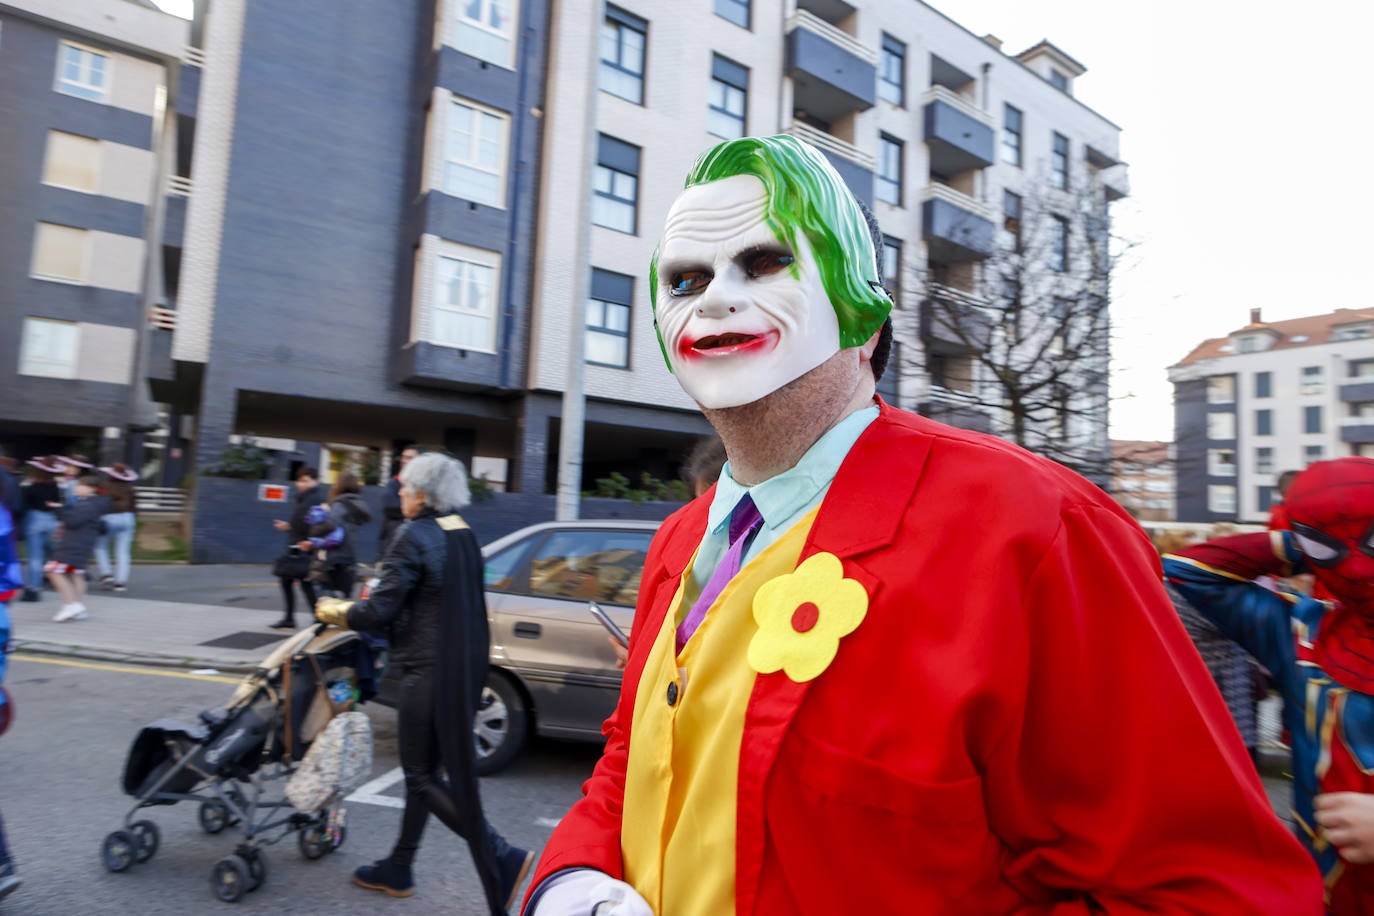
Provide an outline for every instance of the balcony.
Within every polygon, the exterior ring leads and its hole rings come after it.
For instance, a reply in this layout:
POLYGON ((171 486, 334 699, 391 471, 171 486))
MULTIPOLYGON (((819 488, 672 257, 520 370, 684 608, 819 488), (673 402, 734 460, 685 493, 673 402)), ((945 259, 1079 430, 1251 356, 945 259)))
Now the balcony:
POLYGON ((1353 403, 1374 402, 1374 374, 1347 378, 1339 385, 1339 396, 1342 401, 1353 403))
POLYGON ((856 198, 871 208, 873 200, 873 174, 875 166, 874 157, 858 148, 823 131, 798 121, 794 121, 785 128, 785 132, 818 148, 839 174, 856 198))
POLYGON ((987 301, 957 288, 931 283, 928 287, 929 296, 921 304, 919 319, 920 336, 928 352, 956 355, 984 351, 990 345, 992 322, 986 311, 987 301))
POLYGON ((988 116, 943 86, 934 86, 924 96, 924 138, 930 149, 930 172, 945 176, 951 176, 973 169, 981 169, 993 164, 995 160, 995 131, 988 116))
POLYGON ((812 118, 828 123, 850 114, 872 108, 876 99, 877 53, 851 36, 812 13, 799 9, 786 23, 785 72, 793 81, 794 106, 812 118))
POLYGON ((1342 418, 1340 422, 1340 437, 1342 442, 1360 444, 1374 444, 1374 416, 1369 417, 1352 417, 1342 418))
POLYGON ((991 210, 967 196, 945 185, 931 183, 923 190, 922 219, 922 235, 927 243, 929 263, 943 263, 982 260, 992 255, 995 249, 995 234, 991 210))
POLYGON ((993 433, 992 417, 973 395, 932 384, 930 389, 928 399, 917 404, 917 412, 921 415, 935 421, 959 428, 985 433, 993 433))

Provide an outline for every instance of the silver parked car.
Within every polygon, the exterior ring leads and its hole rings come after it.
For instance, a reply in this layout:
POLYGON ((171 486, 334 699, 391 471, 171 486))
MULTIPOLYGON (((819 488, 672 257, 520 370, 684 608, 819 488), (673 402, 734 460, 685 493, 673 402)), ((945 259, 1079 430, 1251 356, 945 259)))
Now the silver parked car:
POLYGON ((516 758, 532 731, 545 736, 601 741, 601 724, 615 708, 622 680, 606 631, 587 608, 594 601, 628 635, 645 559, 658 522, 616 520, 539 523, 505 536, 483 548, 491 642, 489 679, 473 726, 479 773, 492 774, 516 758))

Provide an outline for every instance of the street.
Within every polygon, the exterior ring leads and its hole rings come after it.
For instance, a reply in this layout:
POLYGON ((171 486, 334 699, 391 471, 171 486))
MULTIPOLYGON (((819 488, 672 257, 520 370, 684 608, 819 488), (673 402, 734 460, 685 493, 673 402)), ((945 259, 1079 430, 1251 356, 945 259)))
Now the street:
MULTIPOLYGON (((374 914, 397 906, 415 912, 482 913, 481 894, 464 843, 432 820, 416 864, 416 902, 407 903, 350 885, 351 870, 387 854, 398 830, 402 792, 395 748, 394 714, 388 709, 369 704, 375 735, 374 779, 365 797, 348 803, 348 840, 336 853, 314 862, 302 858, 293 835, 266 851, 269 872, 264 886, 235 905, 218 902, 212 895, 208 878, 214 861, 232 852, 237 838, 232 828, 214 837, 201 832, 191 803, 145 809, 137 815, 155 820, 161 831, 161 846, 152 860, 121 874, 108 873, 99 860, 104 835, 120 826, 133 801, 119 789, 126 752, 141 726, 163 717, 193 720, 200 710, 224 704, 233 690, 236 678, 14 654, 7 682, 17 706, 16 724, 0 743, 0 810, 24 885, 0 906, 0 913, 30 916, 109 913, 174 914, 217 912, 374 914)), ((595 745, 537 742, 511 768, 482 782, 487 815, 512 843, 539 850, 559 817, 575 799, 600 750, 595 745)))

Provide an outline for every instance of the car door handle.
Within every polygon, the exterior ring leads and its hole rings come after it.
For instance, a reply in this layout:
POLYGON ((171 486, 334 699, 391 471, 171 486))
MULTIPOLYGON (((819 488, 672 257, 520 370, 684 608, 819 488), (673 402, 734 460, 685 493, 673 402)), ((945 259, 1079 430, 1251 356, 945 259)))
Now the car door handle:
POLYGON ((527 622, 516 622, 513 629, 514 635, 518 638, 536 639, 540 637, 542 633, 542 627, 540 624, 527 622))

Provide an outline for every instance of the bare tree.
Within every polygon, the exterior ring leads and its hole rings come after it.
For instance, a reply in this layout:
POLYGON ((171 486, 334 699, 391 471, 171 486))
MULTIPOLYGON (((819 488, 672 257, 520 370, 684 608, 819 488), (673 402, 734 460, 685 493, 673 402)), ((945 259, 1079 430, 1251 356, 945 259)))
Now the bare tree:
POLYGON ((1068 466, 1105 487, 1110 477, 1110 451, 1107 430, 1111 330, 1108 310, 1110 271, 1127 247, 1111 235, 1106 198, 1088 173, 1082 187, 1053 191, 1047 182, 1036 182, 1024 196, 1006 192, 991 256, 983 260, 933 257, 920 282, 923 294, 914 335, 920 338, 922 357, 903 362, 904 372, 923 369, 929 381, 929 395, 917 406, 922 412, 958 425, 981 427, 1068 466))

